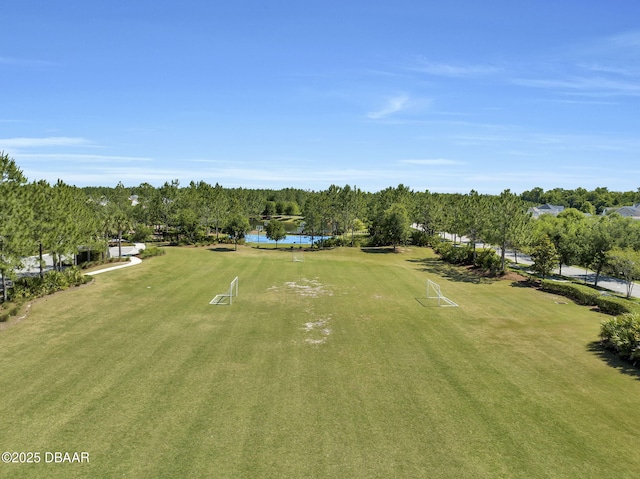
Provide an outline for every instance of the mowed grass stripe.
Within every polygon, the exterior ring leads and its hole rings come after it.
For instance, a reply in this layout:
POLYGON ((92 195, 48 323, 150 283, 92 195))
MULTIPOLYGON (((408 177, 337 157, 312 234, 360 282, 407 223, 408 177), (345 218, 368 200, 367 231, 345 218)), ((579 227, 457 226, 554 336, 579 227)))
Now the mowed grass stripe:
POLYGON ((92 464, 58 469, 10 469, 18 477, 33 477, 34 472, 53 477, 508 477, 633 477, 640 466, 639 454, 629 447, 640 424, 639 383, 631 376, 621 375, 589 350, 588 344, 596 338, 600 315, 572 304, 559 305, 545 293, 511 286, 509 282, 477 282, 460 271, 439 277, 429 250, 417 249, 396 254, 371 254, 348 248, 306 254, 304 264, 291 262, 291 252, 242 249, 236 252, 170 248, 166 256, 145 261, 142 265, 97 277, 95 284, 35 304, 30 318, 0 334, 0 356, 5 367, 0 374, 0 388, 5 394, 0 443, 10 450, 89 450, 92 464), (416 300, 424 297, 425 278, 434 279, 461 308, 440 308, 416 300), (208 300, 227 289, 232 277, 240 277, 240 295, 232 306, 210 306, 208 300), (626 450, 626 455, 611 455, 611 449, 626 450))

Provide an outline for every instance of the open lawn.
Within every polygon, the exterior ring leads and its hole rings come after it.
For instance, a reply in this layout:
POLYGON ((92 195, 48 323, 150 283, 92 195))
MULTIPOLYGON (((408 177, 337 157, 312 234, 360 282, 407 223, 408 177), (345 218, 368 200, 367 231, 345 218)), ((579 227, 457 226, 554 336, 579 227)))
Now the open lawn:
POLYGON ((168 248, 167 255, 146 260, 140 265, 100 275, 93 284, 37 301, 26 319, 0 332, 0 451, 41 451, 40 464, 0 464, 0 477, 399 478, 496 478, 634 478, 639 476, 640 384, 638 373, 593 348, 603 316, 570 301, 505 281, 479 280, 462 270, 440 264, 428 249, 413 248, 396 254, 345 248, 305 253, 305 262, 292 262, 291 252, 239 247, 238 252, 200 248, 168 248), (425 279, 432 278, 459 307, 440 307, 425 300, 425 279), (44 463, 45 451, 89 452, 89 464, 44 463), (231 307, 208 305, 216 294, 225 292, 234 276, 239 276, 239 296, 231 307))

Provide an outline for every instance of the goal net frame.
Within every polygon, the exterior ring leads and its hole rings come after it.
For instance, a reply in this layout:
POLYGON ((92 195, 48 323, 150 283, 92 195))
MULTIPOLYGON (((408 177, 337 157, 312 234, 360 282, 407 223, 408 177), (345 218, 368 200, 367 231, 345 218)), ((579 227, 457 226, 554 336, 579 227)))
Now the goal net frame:
POLYGON ((236 276, 230 283, 229 289, 227 293, 219 294, 212 299, 209 304, 216 305, 231 305, 233 302, 233 297, 238 297, 238 277, 236 276))
POLYGON ((304 262, 304 252, 301 250, 295 250, 295 248, 292 252, 292 262, 304 262))
POLYGON ((440 286, 436 283, 428 279, 426 285, 426 289, 427 299, 436 299, 438 306, 447 306, 458 307, 458 304, 453 301, 442 294, 441 291, 440 286))

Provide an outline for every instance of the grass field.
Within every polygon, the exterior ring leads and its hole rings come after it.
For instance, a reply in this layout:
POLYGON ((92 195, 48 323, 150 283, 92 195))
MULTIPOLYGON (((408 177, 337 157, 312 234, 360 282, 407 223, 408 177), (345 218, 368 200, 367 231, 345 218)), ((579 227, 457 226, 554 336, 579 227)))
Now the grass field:
POLYGON ((35 302, 28 318, 0 332, 0 451, 38 451, 44 455, 40 464, 0 464, 0 477, 396 478, 496 478, 635 478, 639 475, 640 383, 638 374, 593 348, 602 315, 554 296, 504 281, 490 282, 438 263, 428 249, 413 248, 394 255, 348 248, 305 253, 305 262, 291 262, 291 252, 240 247, 238 252, 200 248, 168 248, 167 255, 146 260, 140 265, 97 276, 93 284, 35 302), (440 308, 425 300, 425 279, 433 279, 460 308, 440 308), (57 464, 43 462, 46 451, 89 452, 89 464, 57 464), (233 277, 239 276, 239 295, 232 306, 211 306, 209 300, 226 290, 233 277))

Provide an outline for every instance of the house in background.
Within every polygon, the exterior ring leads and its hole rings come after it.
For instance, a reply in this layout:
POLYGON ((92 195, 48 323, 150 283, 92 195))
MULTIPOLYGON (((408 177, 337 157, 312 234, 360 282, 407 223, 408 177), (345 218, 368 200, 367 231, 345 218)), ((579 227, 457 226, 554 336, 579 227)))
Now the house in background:
POLYGON ((617 213, 624 217, 629 217, 636 220, 640 220, 640 203, 631 206, 613 207, 608 207, 603 210, 602 215, 605 215, 613 213, 617 213))
POLYGON ((531 217, 535 219, 539 218, 542 214, 550 214, 556 217, 560 212, 564 211, 565 207, 560 205, 552 205, 547 203, 536 207, 532 207, 528 209, 528 212, 531 213, 531 217))

